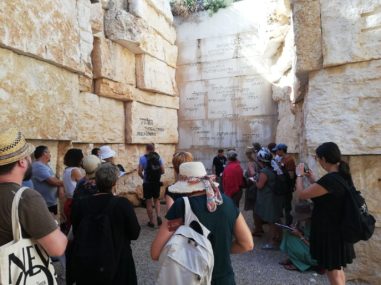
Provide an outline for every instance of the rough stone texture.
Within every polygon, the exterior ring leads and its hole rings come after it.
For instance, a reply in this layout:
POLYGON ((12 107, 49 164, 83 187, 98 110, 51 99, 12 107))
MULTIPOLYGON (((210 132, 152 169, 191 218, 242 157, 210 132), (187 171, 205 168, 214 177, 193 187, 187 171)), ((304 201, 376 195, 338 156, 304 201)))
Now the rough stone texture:
POLYGON ((136 55, 136 79, 137 87, 144 90, 167 94, 170 95, 177 95, 177 90, 175 78, 175 69, 167 65, 167 64, 148 55, 136 55))
POLYGON ((100 37, 94 39, 94 47, 92 55, 92 60, 94 68, 94 78, 106 78, 118 82, 125 84, 135 85, 135 55, 127 49, 112 41, 105 38, 100 37))
POLYGON ((0 48, 0 64, 1 68, 0 77, 0 104, 1 108, 0 117, 2 124, 7 125, 15 125, 23 129, 25 136, 31 139, 44 139, 67 140, 75 139, 77 134, 75 126, 76 122, 75 99, 79 95, 79 91, 78 75, 74 74, 52 65, 38 60, 19 55, 11 51, 0 48))
POLYGON ((321 1, 321 16, 323 44, 324 66, 329 66, 381 58, 381 52, 380 45, 381 35, 380 31, 381 27, 381 18, 380 1, 352 1, 344 3, 340 0, 333 0, 331 1, 321 1))
POLYGON ((129 85, 124 84, 106 79, 97 79, 95 82, 95 92, 97 95, 112 98, 117 100, 126 101, 136 101, 150 105, 169 108, 174 109, 179 109, 179 97, 145 91, 135 88, 129 85))
POLYGON ((101 0, 100 3, 101 1, 102 8, 106 10, 114 8, 128 11, 128 0, 101 0))
POLYGON ((325 69, 318 72, 311 73, 309 81, 309 89, 304 106, 306 139, 308 147, 315 148, 324 141, 333 141, 338 143, 343 154, 353 155, 358 154, 381 154, 381 126, 380 117, 374 114, 379 114, 381 107, 381 77, 379 71, 381 67, 381 61, 378 60, 325 69))
POLYGON ((169 22, 167 18, 159 11, 155 9, 155 7, 150 5, 149 0, 129 0, 129 12, 140 18, 144 19, 147 23, 150 26, 158 32, 165 39, 172 44, 174 44, 176 39, 176 32, 171 22, 169 22))
MULTIPOLYGON (((170 2, 171 1, 163 0, 146 0, 147 4, 148 3, 158 11, 166 18, 168 22, 172 23, 173 21, 173 16, 171 11, 170 2)), ((137 1, 135 0, 129 0, 132 1, 137 1)))
POLYGON ((89 7, 86 0, 74 0, 62 1, 56 0, 24 1, 21 5, 19 2, 11 0, 5 0, 0 2, 0 45, 17 51, 18 52, 28 54, 67 68, 77 72, 89 72, 91 65, 89 47, 92 42, 90 23, 86 23, 89 7))
POLYGON ((105 31, 106 37, 128 48, 133 52, 138 54, 145 53, 150 55, 165 62, 172 67, 176 67, 177 53, 177 47, 171 44, 160 36, 156 31, 151 28, 141 19, 134 16, 126 11, 114 9, 111 9, 106 12, 105 19, 105 31))
POLYGON ((178 143, 177 120, 177 110, 173 109, 155 107, 135 102, 128 102, 126 105, 126 139, 127 143, 144 143, 148 142, 163 143, 178 143))
POLYGON ((94 35, 97 35, 102 36, 104 33, 104 11, 102 7, 102 3, 92 3, 91 6, 91 17, 90 19, 92 31, 94 35))
POLYGON ((93 90, 93 79, 83 75, 79 75, 79 91, 82 92, 90 92, 90 94, 93 90))
POLYGON ((77 114, 82 114, 73 123, 78 131, 78 137, 74 141, 78 142, 105 143, 124 143, 124 132, 125 128, 124 115, 124 109, 123 102, 119 102, 108 98, 100 97, 95 94, 87 93, 81 93, 76 103, 78 106, 77 114))
POLYGON ((292 3, 294 38, 295 50, 296 52, 295 73, 302 73, 320 69, 322 68, 322 62, 323 58, 322 53, 321 25, 320 18, 320 0, 293 0, 292 3))

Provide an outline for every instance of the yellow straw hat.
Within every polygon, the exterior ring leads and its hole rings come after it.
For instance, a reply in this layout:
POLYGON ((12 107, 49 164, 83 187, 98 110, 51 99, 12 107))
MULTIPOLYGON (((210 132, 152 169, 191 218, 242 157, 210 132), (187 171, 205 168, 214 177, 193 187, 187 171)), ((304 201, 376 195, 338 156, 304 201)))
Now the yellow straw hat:
POLYGON ((15 128, 10 128, 8 129, 4 129, 0 130, 0 166, 9 164, 17 161, 31 154, 34 150, 34 146, 26 141, 24 137, 20 131, 15 128))

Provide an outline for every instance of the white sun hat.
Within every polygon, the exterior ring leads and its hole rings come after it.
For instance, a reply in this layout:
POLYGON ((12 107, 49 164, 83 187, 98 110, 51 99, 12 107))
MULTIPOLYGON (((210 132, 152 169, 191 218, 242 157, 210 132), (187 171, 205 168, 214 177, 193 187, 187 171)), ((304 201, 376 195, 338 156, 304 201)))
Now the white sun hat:
MULTIPOLYGON (((202 162, 185 162, 180 165, 179 170, 179 181, 172 185, 168 187, 168 191, 172 193, 176 193, 183 194, 199 191, 205 190, 206 186, 202 180, 207 174, 204 166, 202 162)), ((218 187, 219 184, 214 182, 214 186, 218 187)))
POLYGON ((103 160, 109 158, 114 157, 116 153, 114 150, 112 150, 110 146, 104 145, 106 146, 101 146, 100 149, 100 158, 103 160))

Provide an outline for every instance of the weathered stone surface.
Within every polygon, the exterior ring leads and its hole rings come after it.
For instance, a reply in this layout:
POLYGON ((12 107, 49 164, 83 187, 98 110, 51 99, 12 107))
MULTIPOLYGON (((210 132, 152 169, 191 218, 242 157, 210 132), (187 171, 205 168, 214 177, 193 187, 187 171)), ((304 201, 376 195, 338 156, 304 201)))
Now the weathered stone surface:
POLYGON ((77 0, 77 18, 79 26, 79 30, 80 40, 79 44, 80 52, 80 58, 81 66, 83 66, 85 75, 91 78, 92 74, 92 67, 91 54, 93 47, 93 37, 91 23, 91 2, 87 0, 77 0))
POLYGON ((127 143, 145 143, 149 142, 162 143, 178 143, 177 120, 177 110, 150 106, 136 102, 128 102, 126 105, 126 139, 127 143))
POLYGON ((151 6, 148 0, 129 0, 129 12, 140 18, 144 19, 147 23, 147 24, 153 28, 170 43, 174 45, 176 38, 176 32, 172 24, 160 11, 156 10, 154 6, 151 6))
POLYGON ((173 96, 157 93, 149 92, 145 91, 135 88, 132 93, 132 100, 140 102, 149 105, 168 108, 173 109, 179 109, 179 97, 175 96, 173 96))
POLYGON ((182 112, 179 114, 180 120, 208 119, 229 118, 237 116, 245 117, 245 116, 268 115, 276 115, 276 109, 271 97, 271 84, 259 75, 255 76, 240 76, 201 81, 191 81, 183 83, 180 91, 181 97, 180 96, 182 112))
POLYGON ((350 156, 349 161, 350 167, 354 182, 358 190, 361 191, 366 199, 369 210, 375 217, 377 221, 376 230, 372 238, 366 242, 360 242, 355 246, 356 254, 356 259, 354 263, 348 267, 347 273, 349 279, 355 278, 359 278, 366 281, 370 284, 380 284, 381 276, 380 268, 381 260, 381 256, 376 253, 381 253, 381 210, 379 206, 381 201, 381 160, 380 154, 376 156, 350 156))
POLYGON ((92 59, 94 67, 94 78, 106 78, 118 82, 125 84, 135 85, 135 55, 127 49, 112 41, 105 38, 94 38, 94 47, 92 55, 92 59))
POLYGON ((100 3, 101 1, 102 8, 106 10, 111 9, 115 9, 128 10, 128 0, 101 0, 100 3))
POLYGON ((81 93, 76 103, 78 105, 78 109, 76 113, 82 115, 76 120, 73 123, 78 132, 78 137, 73 141, 78 142, 105 143, 122 143, 125 141, 124 136, 125 128, 124 109, 123 102, 116 101, 108 98, 100 97, 95 94, 87 93, 81 93))
POLYGON ((296 57, 295 68, 297 73, 302 73, 320 69, 322 68, 322 59, 323 61, 322 50, 321 25, 320 18, 320 0, 293 0, 292 3, 293 18, 294 38, 296 57))
POLYGON ((175 69, 167 65, 167 64, 148 55, 136 55, 136 78, 137 87, 144 90, 162 93, 170 95, 177 95, 177 90, 175 78, 175 69))
POLYGON ((321 1, 321 17, 323 44, 324 66, 340 65, 346 63, 362 61, 381 58, 381 51, 380 46, 381 35, 380 31, 381 27, 381 18, 380 1, 355 1, 345 4, 339 0, 333 0, 331 1, 321 1))
POLYGON ((160 36, 155 30, 150 27, 141 19, 134 16, 126 11, 114 9, 111 9, 106 12, 105 19, 105 31, 106 37, 126 47, 133 52, 137 54, 145 53, 150 55, 165 62, 172 67, 176 67, 177 55, 177 47, 171 44, 160 36))
POLYGON ((118 82, 113 81, 106 79, 103 78, 95 80, 95 92, 97 95, 112 98, 118 100, 124 101, 128 101, 132 100, 132 93, 134 88, 130 85, 118 82))
POLYGON ((308 94, 305 98, 304 110, 305 116, 305 129, 307 145, 313 149, 325 141, 334 141, 339 145, 343 154, 355 155, 356 154, 377 154, 381 153, 381 125, 379 116, 374 116, 381 111, 381 77, 379 71, 381 67, 381 60, 368 62, 358 63, 326 69, 318 72, 311 73, 309 81, 309 87, 308 94))
MULTIPOLYGON (((173 22, 173 16, 171 11, 170 2, 171 1, 163 0, 146 0, 147 2, 148 3, 158 11, 171 23, 173 22)), ((131 0, 134 1, 136 0, 131 0)))
POLYGON ((82 92, 90 92, 90 94, 93 90, 93 79, 83 75, 79 75, 79 91, 82 92))
POLYGON ((102 7, 102 3, 98 3, 92 3, 91 6, 91 19, 90 17, 92 31, 94 35, 97 35, 102 36, 104 33, 104 11, 102 7))
POLYGON ((19 2, 11 0, 5 0, 0 2, 0 45, 13 49, 19 52, 29 54, 42 59, 78 72, 84 72, 88 73, 91 66, 89 47, 89 43, 93 40, 86 33, 91 33, 90 24, 86 25, 87 13, 88 6, 86 6, 86 0, 75 0, 61 1, 57 0, 25 1, 21 4, 19 2))
POLYGON ((0 64, 1 68, 0 77, 0 120, 3 125, 13 125, 15 124, 23 130, 26 137, 32 139, 70 140, 75 138, 77 134, 75 126, 76 122, 75 101, 79 94, 79 90, 78 75, 44 62, 24 56, 18 55, 11 51, 0 48, 0 64))
POLYGON ((206 148, 220 147, 227 148, 245 148, 251 145, 254 141, 266 144, 271 141, 274 141, 274 131, 276 120, 275 116, 257 117, 258 116, 247 117, 237 117, 212 120, 201 120, 183 121, 179 129, 179 134, 181 139, 178 146, 179 149, 189 149, 193 147, 206 148))

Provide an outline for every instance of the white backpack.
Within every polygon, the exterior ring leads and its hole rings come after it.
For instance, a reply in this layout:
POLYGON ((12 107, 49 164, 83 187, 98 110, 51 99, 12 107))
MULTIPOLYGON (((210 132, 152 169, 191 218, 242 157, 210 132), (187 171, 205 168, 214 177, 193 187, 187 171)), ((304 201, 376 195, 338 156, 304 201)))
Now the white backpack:
POLYGON ((188 197, 184 197, 185 208, 184 221, 184 225, 179 227, 164 247, 159 257, 160 268, 157 279, 155 284, 160 285, 174 285, 185 284, 189 285, 196 284, 211 284, 212 274, 214 263, 214 256, 212 246, 210 242, 207 238, 210 232, 198 219, 191 209, 188 197), (198 233, 189 226, 193 221, 197 222, 201 227, 203 234, 198 233))

